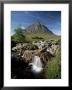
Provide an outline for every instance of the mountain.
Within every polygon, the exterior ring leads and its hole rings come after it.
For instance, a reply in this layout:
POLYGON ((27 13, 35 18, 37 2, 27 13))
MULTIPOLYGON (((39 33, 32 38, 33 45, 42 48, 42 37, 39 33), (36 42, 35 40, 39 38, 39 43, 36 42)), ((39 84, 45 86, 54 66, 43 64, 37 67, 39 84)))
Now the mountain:
MULTIPOLYGON (((26 41, 32 41, 45 40, 57 40, 61 38, 61 36, 56 35, 44 25, 39 22, 40 21, 36 21, 34 22, 29 26, 26 28, 18 28, 17 30, 21 31, 20 30, 22 31, 22 34, 24 34, 26 41)), ((16 34, 12 36, 12 38, 17 39, 17 38, 16 34)), ((19 38, 19 37, 18 36, 18 38, 19 38)))
POLYGON ((49 33, 53 34, 54 33, 50 31, 46 26, 41 24, 39 21, 35 21, 32 25, 28 26, 24 31, 24 33, 49 33))

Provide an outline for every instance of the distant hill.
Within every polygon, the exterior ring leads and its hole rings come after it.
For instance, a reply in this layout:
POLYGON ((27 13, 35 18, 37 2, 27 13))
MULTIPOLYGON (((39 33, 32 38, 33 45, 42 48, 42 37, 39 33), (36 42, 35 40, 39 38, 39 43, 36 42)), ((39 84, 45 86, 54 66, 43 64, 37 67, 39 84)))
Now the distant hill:
POLYGON ((21 29, 23 33, 26 37, 27 42, 28 41, 32 41, 43 40, 51 40, 49 39, 57 40, 61 38, 61 37, 56 35, 44 25, 39 22, 40 21, 36 21, 31 24, 31 25, 24 29, 21 28, 21 29))
POLYGON ((53 32, 48 29, 45 25, 43 25, 38 21, 34 22, 33 23, 33 24, 27 27, 24 31, 24 33, 28 33, 26 34, 31 33, 48 33, 53 34, 53 32))

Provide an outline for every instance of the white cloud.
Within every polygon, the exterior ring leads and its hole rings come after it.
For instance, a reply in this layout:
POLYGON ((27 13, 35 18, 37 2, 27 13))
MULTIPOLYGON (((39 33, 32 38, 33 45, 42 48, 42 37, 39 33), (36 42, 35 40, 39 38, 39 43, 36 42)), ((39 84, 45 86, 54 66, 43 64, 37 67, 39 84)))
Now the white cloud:
POLYGON ((25 27, 23 26, 21 26, 21 29, 25 29, 25 27))

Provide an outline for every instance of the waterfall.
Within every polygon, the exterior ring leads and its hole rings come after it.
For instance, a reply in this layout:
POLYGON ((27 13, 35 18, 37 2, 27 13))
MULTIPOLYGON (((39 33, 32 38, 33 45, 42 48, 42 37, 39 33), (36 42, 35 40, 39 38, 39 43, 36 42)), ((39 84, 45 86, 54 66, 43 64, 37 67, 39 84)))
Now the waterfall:
POLYGON ((39 56, 34 56, 32 60, 32 61, 33 62, 28 65, 32 65, 32 72, 36 73, 40 73, 41 72, 43 68, 42 67, 42 63, 39 56))

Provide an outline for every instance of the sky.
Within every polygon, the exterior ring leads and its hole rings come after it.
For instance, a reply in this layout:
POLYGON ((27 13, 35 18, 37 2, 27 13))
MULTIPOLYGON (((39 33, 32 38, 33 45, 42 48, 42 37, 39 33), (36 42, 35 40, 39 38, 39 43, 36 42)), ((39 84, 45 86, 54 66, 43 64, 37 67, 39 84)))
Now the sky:
POLYGON ((61 12, 59 11, 11 11, 11 34, 12 36, 15 32, 13 31, 18 27, 20 27, 24 29, 29 26, 34 22, 37 21, 37 20, 41 22, 41 24, 42 24, 48 27, 48 29, 57 35, 61 35, 61 12))

